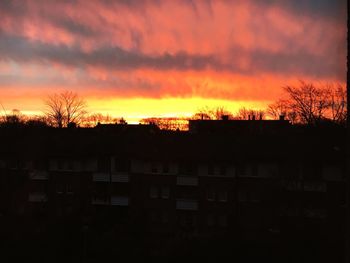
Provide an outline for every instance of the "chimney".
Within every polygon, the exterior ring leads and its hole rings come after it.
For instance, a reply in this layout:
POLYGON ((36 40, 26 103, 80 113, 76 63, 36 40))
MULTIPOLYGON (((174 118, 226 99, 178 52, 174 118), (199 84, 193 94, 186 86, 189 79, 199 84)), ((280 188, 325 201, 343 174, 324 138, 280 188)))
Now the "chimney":
POLYGON ((284 115, 280 115, 279 118, 280 121, 284 121, 285 120, 285 116, 284 115))
POLYGON ((223 115, 222 114, 221 119, 225 121, 229 120, 229 116, 227 115, 223 115))
POLYGON ((252 120, 255 120, 255 115, 252 115, 252 120))

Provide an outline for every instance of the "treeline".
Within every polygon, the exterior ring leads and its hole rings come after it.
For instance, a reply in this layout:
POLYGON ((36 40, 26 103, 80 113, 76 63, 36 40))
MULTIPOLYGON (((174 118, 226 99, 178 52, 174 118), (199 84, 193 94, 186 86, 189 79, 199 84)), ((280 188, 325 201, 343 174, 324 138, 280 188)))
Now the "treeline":
MULTIPOLYGON (((325 122, 329 122, 344 126, 346 125, 347 115, 347 97, 345 87, 340 84, 322 84, 318 85, 301 81, 298 86, 283 86, 284 96, 268 106, 264 109, 255 109, 242 107, 238 111, 234 113, 221 106, 213 107, 205 107, 198 110, 190 117, 152 117, 139 120, 141 124, 153 124, 164 130, 186 130, 188 127, 188 120, 219 120, 223 118, 231 120, 263 120, 267 119, 276 120, 282 116, 293 124, 297 124, 314 126, 325 122)), ((18 110, 14 110, 8 113, 3 109, 3 113, 0 120, 0 126, 19 126, 54 127, 60 128, 73 126, 88 127, 94 127, 99 124, 127 124, 123 118, 115 118, 107 114, 95 113, 87 113, 87 102, 75 93, 70 91, 60 92, 47 97, 44 102, 46 107, 42 115, 34 116, 28 116, 23 114, 18 110)))

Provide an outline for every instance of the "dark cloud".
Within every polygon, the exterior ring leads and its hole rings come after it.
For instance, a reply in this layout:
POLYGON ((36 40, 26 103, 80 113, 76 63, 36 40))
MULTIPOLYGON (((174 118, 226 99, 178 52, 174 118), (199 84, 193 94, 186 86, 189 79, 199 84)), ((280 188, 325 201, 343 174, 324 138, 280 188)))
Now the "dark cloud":
POLYGON ((347 0, 255 0, 255 2, 263 6, 268 6, 275 5, 287 10, 295 14, 313 17, 315 16, 319 17, 323 17, 327 19, 337 20, 346 18, 347 8, 347 0))
POLYGON ((130 70, 142 68, 164 71, 169 70, 177 70, 181 71, 188 70, 201 70, 210 69, 220 71, 228 71, 247 75, 259 73, 296 74, 305 74, 317 77, 332 77, 343 78, 342 72, 337 66, 343 54, 329 58, 328 54, 324 56, 317 56, 308 53, 304 50, 292 53, 287 51, 275 53, 259 50, 249 52, 239 47, 232 48, 230 55, 230 63, 223 63, 219 57, 212 55, 207 55, 189 54, 185 52, 179 52, 175 54, 166 53, 158 56, 153 56, 125 50, 119 47, 106 46, 89 52, 84 52, 77 46, 51 45, 39 42, 30 41, 22 37, 9 36, 3 34, 0 38, 0 60, 12 60, 18 62, 29 62, 40 63, 55 62, 66 66, 84 69, 87 66, 95 66, 115 70, 130 70), (241 67, 239 61, 241 58, 250 60, 250 64, 246 67, 241 67))
POLYGON ((51 21, 54 25, 60 28, 62 28, 75 35, 86 37, 97 37, 101 34, 89 26, 82 24, 77 21, 67 18, 56 18, 51 21))

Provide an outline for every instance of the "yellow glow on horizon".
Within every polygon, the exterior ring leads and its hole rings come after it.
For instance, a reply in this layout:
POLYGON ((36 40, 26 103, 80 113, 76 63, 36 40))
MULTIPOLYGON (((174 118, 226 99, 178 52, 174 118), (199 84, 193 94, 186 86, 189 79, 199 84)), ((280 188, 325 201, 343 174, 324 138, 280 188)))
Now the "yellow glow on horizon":
POLYGON ((266 107, 269 102, 259 101, 230 101, 228 100, 193 97, 194 98, 164 98, 160 99, 142 98, 132 98, 124 99, 120 98, 110 99, 89 99, 89 111, 102 113, 117 117, 122 117, 130 123, 138 123, 140 119, 151 117, 189 117, 202 108, 207 107, 212 108, 219 107, 223 107, 234 114, 242 107, 261 109, 266 107))
MULTIPOLYGON (((87 109, 88 113, 100 113, 105 115, 109 115, 114 118, 119 118, 123 117, 128 123, 139 123, 140 120, 144 118, 155 117, 190 117, 201 109, 208 107, 210 108, 223 107, 234 114, 242 107, 257 109, 264 109, 272 101, 234 100, 228 100, 196 97, 180 98, 175 98, 171 97, 165 98, 124 98, 112 97, 110 98, 102 97, 89 96, 85 98, 87 105, 87 109)), ((12 103, 8 102, 3 104, 3 105, 7 114, 11 113, 13 109, 19 109, 24 115, 43 115, 45 108, 43 100, 36 97, 30 99, 26 98, 22 98, 12 103)))

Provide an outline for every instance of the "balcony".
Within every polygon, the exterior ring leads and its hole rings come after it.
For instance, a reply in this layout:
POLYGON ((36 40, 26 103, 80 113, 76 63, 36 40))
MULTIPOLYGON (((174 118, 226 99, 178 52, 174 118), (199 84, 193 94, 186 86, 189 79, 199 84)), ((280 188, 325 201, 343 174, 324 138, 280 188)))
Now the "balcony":
POLYGON ((44 193, 30 193, 28 197, 28 201, 31 202, 47 202, 47 195, 44 193))
POLYGON ((198 178, 196 177, 190 177, 178 176, 176 182, 177 185, 190 186, 198 186, 198 178))
POLYGON ((112 174, 112 182, 118 182, 125 183, 129 182, 129 175, 127 174, 112 174))
POLYGON ((108 198, 98 197, 93 197, 92 200, 92 205, 109 205, 109 201, 108 198))
POLYGON ((114 206, 128 206, 129 204, 129 198, 124 196, 112 196, 111 199, 111 205, 114 206))
POLYGON ((180 199, 176 200, 176 209, 181 210, 190 210, 194 211, 198 210, 198 202, 195 200, 183 199, 180 199))
POLYGON ((32 171, 34 172, 30 172, 29 177, 30 175, 30 179, 35 180, 48 180, 48 172, 46 171, 32 171))
POLYGON ((322 182, 304 182, 304 191, 317 192, 325 192, 327 191, 327 187, 326 183, 322 182))
POLYGON ((107 173, 94 173, 93 176, 93 181, 96 182, 110 182, 110 175, 107 173))

